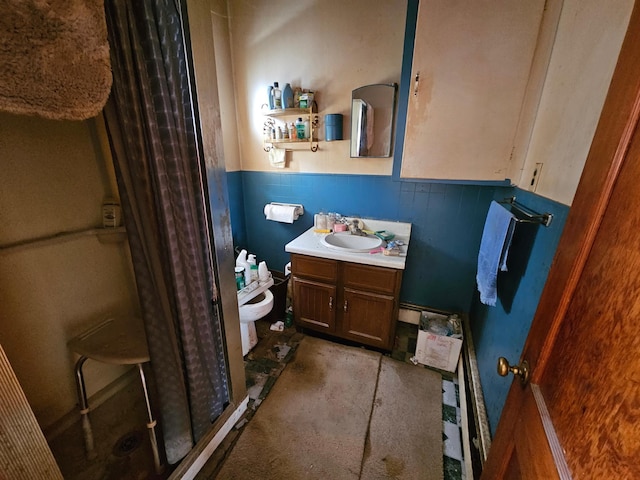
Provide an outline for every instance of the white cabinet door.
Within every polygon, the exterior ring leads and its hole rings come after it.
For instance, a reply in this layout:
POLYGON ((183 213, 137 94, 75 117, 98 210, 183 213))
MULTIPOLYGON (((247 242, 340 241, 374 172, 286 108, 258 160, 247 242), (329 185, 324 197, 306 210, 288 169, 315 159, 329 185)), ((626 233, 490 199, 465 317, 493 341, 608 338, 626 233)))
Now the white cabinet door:
POLYGON ((510 165, 516 132, 520 118, 545 6, 545 0, 420 0, 414 47, 411 90, 409 100, 401 174, 404 178, 475 180, 503 180, 516 173, 520 167, 510 165))

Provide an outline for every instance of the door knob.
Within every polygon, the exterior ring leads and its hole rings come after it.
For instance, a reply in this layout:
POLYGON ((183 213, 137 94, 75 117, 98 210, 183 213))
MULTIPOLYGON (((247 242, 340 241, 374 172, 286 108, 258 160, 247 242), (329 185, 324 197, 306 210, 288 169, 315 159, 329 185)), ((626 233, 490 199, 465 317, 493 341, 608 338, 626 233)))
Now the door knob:
POLYGON ((497 371, 500 376, 507 376, 509 372, 512 372, 515 376, 519 376, 521 384, 524 385, 528 382, 529 376, 529 365, 527 361, 523 360, 521 364, 514 366, 510 366, 506 358, 500 357, 498 360, 497 371))

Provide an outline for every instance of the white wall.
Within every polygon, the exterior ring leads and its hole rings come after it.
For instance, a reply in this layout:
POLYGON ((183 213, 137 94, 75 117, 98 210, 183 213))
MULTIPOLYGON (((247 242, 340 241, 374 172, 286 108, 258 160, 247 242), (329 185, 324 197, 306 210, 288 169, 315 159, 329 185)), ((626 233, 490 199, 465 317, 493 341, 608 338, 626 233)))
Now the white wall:
POLYGON ((263 120, 261 105, 267 102, 267 86, 278 80, 281 87, 286 83, 315 91, 321 120, 320 139, 324 138, 323 114, 340 113, 345 115, 344 141, 320 142, 320 151, 297 150, 288 156, 291 160, 288 171, 335 173, 382 174, 389 175, 392 170, 392 159, 351 159, 349 153, 351 90, 368 84, 396 82, 400 80, 406 13, 406 0, 387 0, 383 2, 371 2, 367 0, 274 0, 267 2, 256 2, 249 0, 229 0, 231 42, 238 121, 238 133, 242 170, 267 171, 272 170, 262 144, 263 120))
MULTIPOLYGON (((73 369, 75 358, 67 348, 67 342, 92 322, 111 312, 133 311, 138 307, 126 243, 102 244, 94 235, 52 244, 29 244, 30 240, 67 231, 88 229, 102 225, 101 206, 104 197, 113 194, 113 178, 101 147, 98 127, 94 121, 78 122, 53 121, 0 113, 0 150, 2 187, 0 191, 0 247, 18 243, 28 244, 18 248, 0 248, 0 340, 41 426, 45 429, 76 407, 76 398, 73 369)), ((121 375, 125 369, 88 361, 85 367, 88 393, 92 394, 121 375)))
POLYGON ((544 163, 535 193, 565 204, 571 205, 586 159, 613 73, 634 2, 633 0, 565 0, 563 6, 547 75, 525 163, 524 171, 518 186, 528 189, 536 163, 544 163))

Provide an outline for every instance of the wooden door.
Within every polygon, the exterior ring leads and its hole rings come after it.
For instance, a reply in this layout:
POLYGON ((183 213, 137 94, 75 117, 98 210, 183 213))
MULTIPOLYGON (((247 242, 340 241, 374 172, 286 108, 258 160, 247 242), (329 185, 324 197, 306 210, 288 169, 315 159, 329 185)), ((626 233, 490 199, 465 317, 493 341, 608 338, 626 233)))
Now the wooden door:
POLYGON ((636 5, 581 180, 521 358, 528 360, 531 368, 530 383, 524 387, 514 379, 482 475, 483 479, 520 478, 543 479, 562 478, 627 479, 640 478, 640 432, 637 427, 640 415, 640 236, 640 135, 637 130, 640 113, 640 13, 636 5))

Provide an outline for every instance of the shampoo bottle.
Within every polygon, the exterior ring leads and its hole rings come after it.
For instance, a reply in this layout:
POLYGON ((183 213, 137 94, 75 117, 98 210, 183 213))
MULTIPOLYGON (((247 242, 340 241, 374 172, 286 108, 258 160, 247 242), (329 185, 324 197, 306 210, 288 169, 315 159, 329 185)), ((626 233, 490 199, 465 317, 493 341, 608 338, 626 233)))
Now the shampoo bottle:
POLYGON ((282 108, 286 109, 289 108, 293 108, 294 106, 294 101, 293 92, 289 83, 286 83, 284 88, 282 91, 282 108))
POLYGON ((282 109, 282 93, 279 87, 279 83, 278 82, 274 82, 274 86, 272 91, 273 97, 273 104, 275 109, 282 109))

